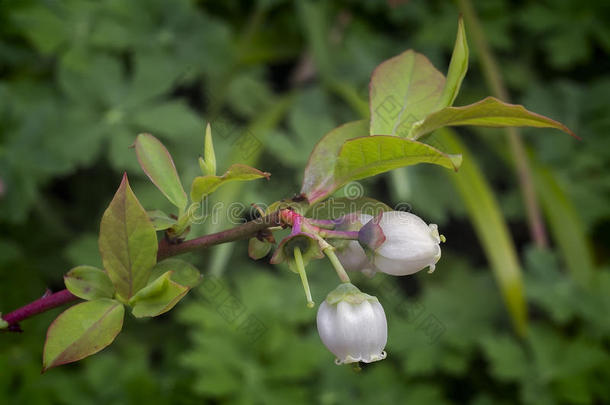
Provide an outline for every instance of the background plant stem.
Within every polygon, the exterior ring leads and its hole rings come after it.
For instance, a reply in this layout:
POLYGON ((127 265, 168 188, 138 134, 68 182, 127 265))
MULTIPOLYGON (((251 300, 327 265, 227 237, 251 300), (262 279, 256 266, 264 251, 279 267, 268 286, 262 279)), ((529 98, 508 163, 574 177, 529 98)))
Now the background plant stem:
MULTIPOLYGON (((539 203, 535 191, 532 173, 524 145, 517 128, 511 127, 505 129, 517 173, 520 188, 524 201, 530 234, 537 247, 544 248, 548 247, 548 238, 539 203)), ((478 52, 479 62, 488 86, 494 95, 505 102, 510 102, 508 92, 503 82, 500 71, 487 42, 474 8, 470 0, 457 0, 458 7, 463 14, 468 30, 478 52)))

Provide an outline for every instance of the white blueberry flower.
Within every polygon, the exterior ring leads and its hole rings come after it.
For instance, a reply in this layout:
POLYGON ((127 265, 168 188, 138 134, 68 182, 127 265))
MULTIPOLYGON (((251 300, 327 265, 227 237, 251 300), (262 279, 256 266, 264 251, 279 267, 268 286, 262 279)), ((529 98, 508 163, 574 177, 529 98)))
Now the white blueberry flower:
POLYGON ((384 359, 387 355, 384 350, 387 340, 387 322, 383 308, 376 297, 363 293, 356 287, 349 283, 343 283, 330 293, 320 306, 317 315, 317 326, 320 337, 325 346, 337 357, 335 361, 337 365, 362 361, 368 363, 384 359))
POLYGON ((396 211, 389 211, 370 221, 360 230, 359 240, 373 250, 372 263, 377 271, 398 276, 413 274, 429 266, 429 272, 433 272, 436 264, 441 256, 440 243, 442 238, 438 232, 437 224, 427 224, 417 216, 408 212, 396 211))

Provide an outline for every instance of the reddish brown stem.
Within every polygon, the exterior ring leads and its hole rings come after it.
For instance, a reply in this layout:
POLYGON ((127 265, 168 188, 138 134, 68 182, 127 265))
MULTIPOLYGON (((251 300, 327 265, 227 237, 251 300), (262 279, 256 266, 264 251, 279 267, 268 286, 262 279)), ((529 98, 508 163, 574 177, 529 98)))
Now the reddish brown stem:
POLYGON ((220 244, 234 241, 250 237, 260 231, 269 227, 285 224, 286 209, 281 211, 277 211, 267 216, 253 220, 233 228, 222 231, 179 243, 174 244, 166 240, 162 240, 159 244, 158 254, 157 256, 159 261, 166 258, 220 244))
MULTIPOLYGON (((159 247, 157 257, 159 261, 164 259, 170 257, 219 244, 230 242, 250 237, 260 231, 269 227, 282 225, 291 223, 292 216, 292 212, 287 210, 281 210, 261 218, 256 219, 243 224, 236 227, 183 242, 173 244, 164 239, 159 242, 159 247)), ((38 314, 76 300, 79 298, 75 296, 66 289, 44 296, 30 303, 7 314, 1 318, 9 324, 8 331, 20 331, 18 323, 23 320, 38 314)))
POLYGON ((46 295, 14 311, 2 316, 2 319, 9 324, 8 330, 19 331, 18 323, 22 320, 33 316, 51 309, 79 299, 75 296, 66 289, 65 289, 58 292, 46 295))

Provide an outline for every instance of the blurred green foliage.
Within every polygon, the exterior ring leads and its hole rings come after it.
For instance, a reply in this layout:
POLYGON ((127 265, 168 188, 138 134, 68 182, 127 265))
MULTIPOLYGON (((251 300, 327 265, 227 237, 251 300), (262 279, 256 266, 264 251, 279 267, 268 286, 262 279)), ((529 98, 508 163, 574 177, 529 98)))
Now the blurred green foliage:
MULTIPOLYGON (((409 168, 396 193, 390 176, 362 182, 368 194, 391 205, 408 202, 416 214, 439 225, 448 240, 435 274, 398 278, 356 279, 363 291, 379 296, 389 321, 388 358, 357 371, 335 365, 315 332, 315 311, 306 309, 297 277, 284 269, 247 259, 245 243, 190 255, 194 263, 223 277, 209 278, 173 312, 151 321, 128 319, 114 346, 80 363, 39 374, 44 333, 58 309, 24 322, 25 334, 0 334, 0 402, 10 404, 135 404, 149 401, 162 404, 221 403, 359 403, 581 404, 610 402, 610 269, 610 176, 607 171, 610 160, 610 75, 610 11, 607 2, 556 0, 535 1, 481 0, 474 3, 515 101, 565 123, 584 139, 581 143, 544 129, 523 130, 527 144, 553 175, 581 218, 596 260, 591 287, 574 282, 558 248, 539 250, 530 245, 517 183, 506 163, 504 139, 493 129, 459 130, 495 190, 523 262, 532 329, 525 340, 514 338, 500 297, 462 203, 442 169, 424 166, 409 168), (253 339, 242 323, 252 315, 264 327, 253 339), (227 316, 226 302, 236 302, 240 317, 227 316), (222 286, 218 295, 210 294, 210 282, 222 286)), ((196 157, 202 152, 205 119, 212 121, 220 173, 232 163, 245 162, 273 174, 269 183, 230 186, 217 197, 227 205, 232 201, 269 203, 297 192, 309 150, 326 131, 341 123, 360 118, 371 71, 380 62, 410 47, 427 55, 438 68, 447 66, 454 38, 458 10, 453 3, 439 0, 302 2, 260 0, 256 2, 29 0, 0 4, 0 310, 7 312, 41 295, 46 288, 62 289, 62 275, 76 264, 100 265, 96 239, 101 215, 127 169, 135 191, 147 209, 172 209, 139 170, 132 145, 138 132, 149 131, 166 143, 186 184, 199 173, 196 157), (244 134, 257 140, 249 150, 238 147, 244 134)), ((326 260, 309 266, 310 283, 317 303, 338 283, 326 260)), ((473 61, 457 104, 462 105, 489 94, 473 61)), ((207 223, 193 230, 194 235, 219 226, 207 223)))

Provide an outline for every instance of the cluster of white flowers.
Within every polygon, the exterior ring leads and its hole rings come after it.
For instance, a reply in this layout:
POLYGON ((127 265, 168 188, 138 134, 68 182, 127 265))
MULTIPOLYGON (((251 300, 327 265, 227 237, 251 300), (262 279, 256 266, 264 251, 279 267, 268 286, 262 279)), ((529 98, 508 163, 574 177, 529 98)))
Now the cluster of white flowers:
MULTIPOLYGON (((371 276, 377 272, 381 272, 396 276, 409 275, 428 267, 432 273, 441 255, 440 243, 442 239, 435 224, 428 225, 416 215, 400 211, 389 211, 376 218, 365 214, 350 219, 350 227, 357 223, 362 231, 358 241, 350 241, 337 249, 337 256, 345 268, 350 271, 361 271, 371 276)), ((368 363, 386 358, 384 349, 387 341, 387 322, 383 308, 376 297, 363 293, 350 283, 343 283, 328 295, 325 301, 320 305, 317 316, 317 325, 319 334, 324 345, 337 357, 336 364, 360 362, 368 363)))

